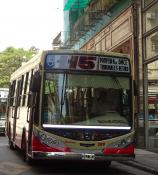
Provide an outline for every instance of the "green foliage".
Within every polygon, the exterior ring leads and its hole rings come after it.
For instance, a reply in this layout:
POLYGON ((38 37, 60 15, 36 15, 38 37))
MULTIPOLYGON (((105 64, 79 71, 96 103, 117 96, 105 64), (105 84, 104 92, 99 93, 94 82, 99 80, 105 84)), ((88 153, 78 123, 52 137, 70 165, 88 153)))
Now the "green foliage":
POLYGON ((29 60, 32 56, 36 54, 38 50, 36 49, 25 50, 22 48, 17 48, 9 47, 4 50, 5 51, 0 52, 0 83, 0 87, 7 87, 9 86, 9 82, 10 76, 14 71, 20 67, 22 62, 25 62, 29 60))

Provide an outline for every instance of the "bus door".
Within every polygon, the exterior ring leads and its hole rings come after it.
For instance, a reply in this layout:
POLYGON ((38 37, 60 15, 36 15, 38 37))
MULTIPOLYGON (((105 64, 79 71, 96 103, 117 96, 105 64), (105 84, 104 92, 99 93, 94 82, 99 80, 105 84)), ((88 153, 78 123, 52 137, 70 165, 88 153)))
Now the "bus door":
POLYGON ((28 150, 31 146, 32 135, 33 127, 33 123, 34 109, 34 97, 35 99, 34 94, 29 94, 28 106, 27 111, 27 117, 28 129, 27 133, 28 131, 28 140, 27 138, 28 144, 28 150))
POLYGON ((28 104, 27 116, 28 128, 28 150, 31 146, 32 137, 33 127, 33 123, 38 124, 39 120, 39 110, 40 98, 39 100, 40 92, 40 81, 41 81, 40 77, 39 72, 35 72, 34 75, 32 74, 30 90, 28 104))
POLYGON ((18 80, 16 91, 15 104, 12 109, 13 124, 13 143, 15 141, 16 135, 17 119, 19 119, 20 111, 20 92, 21 84, 21 80, 22 79, 18 80))

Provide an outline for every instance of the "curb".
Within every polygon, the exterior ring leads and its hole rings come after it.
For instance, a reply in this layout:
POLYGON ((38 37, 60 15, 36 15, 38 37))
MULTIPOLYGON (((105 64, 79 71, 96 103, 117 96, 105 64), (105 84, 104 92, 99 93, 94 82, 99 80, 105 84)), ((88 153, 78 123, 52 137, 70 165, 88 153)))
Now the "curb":
POLYGON ((137 168, 141 170, 143 170, 149 172, 153 174, 158 175, 158 170, 155 169, 148 166, 146 166, 136 161, 130 162, 132 161, 127 161, 129 162, 118 162, 129 166, 131 166, 137 168))

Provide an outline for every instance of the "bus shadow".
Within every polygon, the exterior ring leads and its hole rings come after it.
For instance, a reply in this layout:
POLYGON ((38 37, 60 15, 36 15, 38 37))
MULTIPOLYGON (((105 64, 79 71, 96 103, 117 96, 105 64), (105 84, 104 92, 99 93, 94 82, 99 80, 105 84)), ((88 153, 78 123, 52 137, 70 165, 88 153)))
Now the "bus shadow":
MULTIPOLYGON (((45 161, 36 161, 36 162, 31 168, 34 173, 46 174, 62 174, 85 175, 104 175, 102 174, 111 175, 116 175, 116 171, 117 173, 117 175, 127 175, 127 172, 123 170, 118 169, 117 166, 114 166, 112 165, 109 167, 108 168, 103 165, 105 164, 101 164, 94 162, 88 162, 70 161, 62 161, 58 160, 52 161, 47 161, 43 160, 45 161)), ((128 174, 130 175, 129 172, 128 174)))
MULTIPOLYGON (((41 175, 54 174, 65 175, 63 174, 80 175, 104 175, 102 174, 111 175, 120 175, 127 175, 127 172, 121 169, 116 164, 112 162, 111 166, 108 168, 105 167, 104 164, 102 164, 94 162, 82 162, 78 161, 54 160, 37 160, 32 163, 34 164, 27 164, 27 163, 23 161, 23 156, 22 152, 18 149, 16 149, 11 153, 13 153, 11 157, 12 160, 16 160, 15 162, 21 165, 27 166, 29 170, 30 173, 36 175, 40 174, 41 175)), ((8 148, 6 149, 9 149, 9 145, 8 148)))
MULTIPOLYGON (((33 171, 39 172, 44 174, 49 173, 54 173, 61 174, 66 173, 75 175, 73 174, 98 174, 102 173, 105 169, 97 164, 91 163, 86 163, 74 161, 58 161, 60 160, 54 161, 47 161, 43 160, 45 161, 37 161, 32 168, 35 170, 33 171)), ((110 168, 109 168, 105 170, 108 172, 110 168)))

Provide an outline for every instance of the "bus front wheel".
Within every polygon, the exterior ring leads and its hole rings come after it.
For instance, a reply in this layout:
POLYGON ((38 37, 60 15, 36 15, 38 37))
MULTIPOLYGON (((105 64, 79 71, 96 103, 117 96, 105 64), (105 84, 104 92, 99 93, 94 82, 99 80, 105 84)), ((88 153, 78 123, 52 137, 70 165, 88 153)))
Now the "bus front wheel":
POLYGON ((16 149, 15 148, 13 144, 13 143, 9 137, 9 148, 12 150, 16 149))
POLYGON ((11 130, 9 126, 8 138, 9 140, 8 141, 9 147, 11 150, 15 150, 15 147, 11 138, 11 130))

